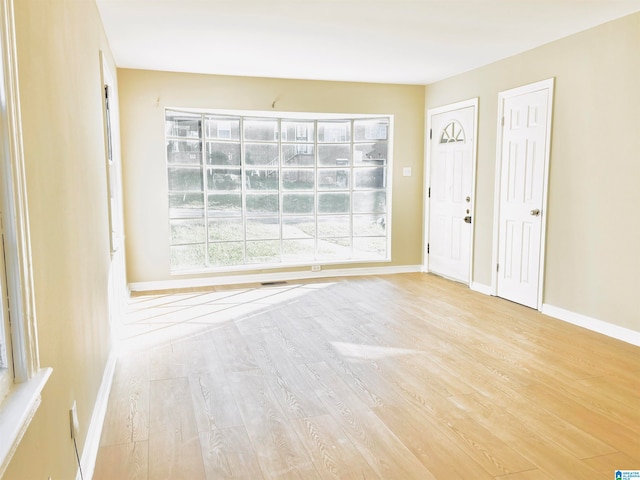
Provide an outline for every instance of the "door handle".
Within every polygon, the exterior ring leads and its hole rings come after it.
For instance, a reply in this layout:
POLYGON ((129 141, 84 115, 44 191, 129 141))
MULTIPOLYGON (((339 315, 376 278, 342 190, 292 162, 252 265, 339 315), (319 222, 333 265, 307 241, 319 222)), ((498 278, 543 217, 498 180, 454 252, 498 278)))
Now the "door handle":
POLYGON ((464 222, 470 224, 471 224, 471 216, 465 216, 464 218, 464 222))
POLYGON ((530 211, 530 215, 538 217, 540 214, 541 213, 539 209, 534 209, 530 211))

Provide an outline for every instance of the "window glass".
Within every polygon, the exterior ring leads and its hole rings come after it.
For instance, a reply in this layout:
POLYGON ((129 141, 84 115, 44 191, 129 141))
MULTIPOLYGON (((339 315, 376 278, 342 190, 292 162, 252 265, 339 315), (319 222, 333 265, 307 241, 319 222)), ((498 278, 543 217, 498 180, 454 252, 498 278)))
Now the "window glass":
POLYGON ((252 165, 277 167, 279 163, 278 144, 272 144, 246 143, 244 156, 246 165, 252 165))
POLYGON ((167 140, 167 157, 168 163, 175 164, 193 164, 197 165, 201 163, 202 159, 201 150, 201 142, 198 140, 167 140))
POLYGON ((336 143, 341 142, 343 143, 351 141, 351 121, 318 121, 318 143, 336 143))
POLYGON ((352 257, 351 242, 351 238, 328 238, 324 239, 318 240, 317 256, 318 260, 325 261, 337 261, 347 256, 352 257))
POLYGON ((197 244, 195 245, 172 245, 170 248, 170 259, 171 265, 179 265, 181 269, 194 269, 200 267, 204 264, 205 256, 205 248, 204 244, 197 244))
POLYGON ((315 195, 312 193, 285 193, 283 196, 283 214, 313 214, 315 210, 315 195))
POLYGON ((386 229, 386 215, 354 215, 353 220, 354 236, 379 236, 384 237, 386 229))
POLYGON ((244 242, 218 242, 214 243, 209 243, 209 255, 208 259, 211 266, 218 267, 231 266, 241 264, 244 262, 244 242))
POLYGON ((224 116, 219 117, 207 115, 205 118, 205 127, 206 137, 211 139, 228 140, 240 140, 240 118, 224 116))
POLYGON ((460 123, 452 121, 444 128, 440 136, 440 143, 455 143, 460 142, 465 143, 465 138, 464 131, 460 123))
POLYGON ((388 119, 380 118, 382 119, 362 119, 354 121, 354 139, 356 142, 363 141, 381 140, 385 141, 388 140, 388 119))
POLYGON ((200 217, 203 215, 204 207, 204 197, 202 193, 196 193, 183 192, 179 193, 169 193, 169 214, 170 218, 200 217))
POLYGON ((246 238, 249 240, 272 239, 276 239, 280 238, 280 226, 278 217, 260 217, 256 218, 247 218, 246 225, 246 238))
POLYGON ((321 166, 347 166, 351 164, 351 145, 328 144, 326 145, 318 145, 318 164, 321 166))
POLYGON ((275 169, 251 169, 247 168, 245 171, 245 187, 249 190, 279 190, 279 170, 275 169))
POLYGON ((207 152, 206 161, 208 165, 212 165, 223 166, 228 165, 239 166, 241 161, 241 154, 240 143, 218 142, 207 142, 207 152))
POLYGON ((316 226, 315 216, 284 216, 282 221, 283 225, 282 232, 283 238, 288 239, 311 239, 315 238, 316 226))
POLYGON ((165 125, 165 132, 167 137, 174 137, 193 138, 197 139, 201 138, 201 128, 202 120, 200 115, 187 113, 183 113, 167 111, 165 125))
POLYGON ((262 119, 248 118, 244 120, 244 141, 279 141, 279 135, 278 120, 274 119, 262 119))
POLYGON ((247 215, 268 215, 270 216, 277 215, 279 211, 279 194, 247 194, 246 201, 246 211, 247 215))
POLYGON ((172 244, 191 244, 204 242, 205 234, 204 221, 200 219, 179 219, 170 221, 171 241, 172 244))
POLYGON ((345 215, 333 215, 329 216, 318 216, 318 237, 349 237, 351 232, 350 218, 345 215))
POLYGON ((306 143, 314 141, 315 127, 315 123, 312 121, 298 120, 282 120, 282 142, 301 142, 306 143))
POLYGON ((377 191, 359 191, 353 192, 352 198, 353 202, 353 213, 382 213, 386 212, 386 192, 382 189, 377 191))
POLYGON ((315 171, 312 169, 284 169, 282 173, 283 177, 283 189, 288 190, 313 190, 315 186, 315 171))
POLYGON ((343 190, 349 188, 350 169, 318 169, 318 190, 343 190))
POLYGON ((374 259, 386 255, 386 239, 383 237, 354 237, 353 242, 353 249, 355 257, 362 259, 374 259))
POLYGON ((386 187, 386 170, 383 166, 379 168, 364 168, 354 169, 355 182, 354 183, 356 189, 382 189, 386 187))
POLYGON ((350 197, 349 193, 318 193, 318 213, 350 213, 350 197))
POLYGON ((237 217, 225 218, 220 218, 214 217, 208 221, 208 242, 219 241, 242 241, 244 238, 244 223, 242 219, 237 217))
POLYGON ((207 168, 207 186, 210 191, 230 191, 241 190, 241 169, 237 168, 207 168))
POLYGON ((202 169, 198 167, 194 168, 190 167, 169 167, 168 171, 169 191, 194 192, 202 192, 203 188, 202 169))
POLYGON ((274 240, 260 240, 256 241, 246 241, 246 253, 247 263, 274 263, 280 261, 280 250, 281 246, 280 241, 274 240))
POLYGON ((376 143, 356 144, 354 148, 354 165, 385 165, 387 157, 387 142, 378 142, 376 143))
POLYGON ((208 212, 210 217, 223 216, 240 216, 242 213, 242 193, 217 193, 208 195, 208 212))
POLYGON ((308 261, 310 258, 314 258, 315 254, 315 240, 282 240, 282 260, 286 262, 291 262, 291 263, 308 261))
POLYGON ((282 164, 285 166, 313 166, 315 163, 315 153, 314 144, 306 144, 283 145, 282 150, 282 164))

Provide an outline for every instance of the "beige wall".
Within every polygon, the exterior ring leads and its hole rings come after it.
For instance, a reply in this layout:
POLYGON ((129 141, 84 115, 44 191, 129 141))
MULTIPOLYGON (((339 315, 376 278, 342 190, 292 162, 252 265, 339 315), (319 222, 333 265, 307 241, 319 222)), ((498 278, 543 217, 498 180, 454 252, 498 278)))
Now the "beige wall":
POLYGON ((640 35, 640 14, 635 14, 477 70, 427 86, 426 105, 430 108, 476 96, 480 98, 474 281, 487 285, 491 283, 491 262, 496 143, 497 96, 500 91, 552 77, 556 78, 549 193, 547 250, 544 301, 548 304, 634 330, 640 331, 640 308, 637 297, 640 291, 640 224, 637 220, 640 201, 640 35))
MULTIPOLYGON (((81 450, 110 347, 107 298, 107 280, 109 265, 103 130, 99 69, 99 49, 108 50, 94 1, 22 0, 16 2, 17 41, 40 353, 42 364, 55 370, 44 391, 42 404, 7 470, 5 479, 72 479, 76 474, 75 456, 69 434, 68 410, 74 400, 78 402, 81 450)), ((479 150, 474 281, 490 284, 497 92, 544 78, 556 77, 556 87, 550 184, 545 302, 566 309, 640 331, 637 296, 640 291, 637 208, 640 203, 640 140, 638 121, 640 102, 640 13, 428 87, 427 108, 480 96, 479 150)), ((268 110, 277 98, 276 110, 391 114, 395 115, 393 238, 392 265, 415 265, 421 262, 423 131, 424 87, 221 77, 128 70, 119 70, 126 205, 127 246, 130 257, 129 282, 169 279, 166 183, 163 134, 163 107, 168 106, 268 110), (413 167, 413 177, 401 177, 402 167, 413 167)))
POLYGON ((272 110, 272 102, 277 99, 275 111, 392 114, 395 120, 392 217, 392 262, 388 265, 416 265, 421 263, 423 142, 424 116, 424 87, 389 85, 215 76, 120 69, 118 75, 121 114, 126 240, 129 282, 169 280, 169 240, 164 126, 164 107, 182 107, 255 110, 272 110), (402 167, 413 167, 413 177, 402 177, 402 167))
POLYGON ((18 58, 28 196, 41 365, 53 368, 53 373, 43 392, 41 406, 9 466, 4 478, 14 480, 74 479, 77 469, 74 449, 69 432, 69 407, 77 400, 80 428, 79 448, 81 453, 110 347, 110 332, 107 304, 109 248, 99 50, 107 48, 97 9, 94 1, 20 0, 15 2, 18 58))

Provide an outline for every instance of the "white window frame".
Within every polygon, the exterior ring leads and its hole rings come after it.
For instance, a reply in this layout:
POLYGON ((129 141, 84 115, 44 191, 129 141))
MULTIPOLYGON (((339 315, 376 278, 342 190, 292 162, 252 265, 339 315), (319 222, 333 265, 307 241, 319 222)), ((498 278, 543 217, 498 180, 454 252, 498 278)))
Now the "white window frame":
MULTIPOLYGON (((281 112, 206 109, 173 107, 166 107, 165 112, 172 112, 199 115, 203 117, 202 132, 199 138, 202 143, 203 166, 205 164, 206 144, 209 140, 204 133, 204 115, 240 117, 240 142, 243 149, 245 141, 243 137, 243 122, 257 119, 264 120, 272 119, 278 122, 278 129, 281 138, 276 137, 271 143, 277 144, 279 151, 283 144, 305 147, 306 143, 296 144, 297 139, 287 139, 280 126, 282 121, 294 121, 299 120, 313 122, 316 126, 315 137, 307 141, 317 150, 318 145, 324 143, 342 143, 350 145, 352 149, 356 145, 368 143, 364 140, 355 140, 354 121, 384 119, 388 121, 385 132, 387 136, 387 155, 385 169, 386 212, 382 214, 386 219, 386 255, 382 258, 373 256, 360 258, 356 256, 348 258, 318 258, 299 261, 290 261, 257 263, 247 263, 224 266, 209 265, 208 260, 208 251, 205 247, 205 265, 186 268, 170 268, 171 275, 184 275, 209 272, 232 272, 270 268, 286 268, 313 265, 339 265, 365 263, 387 263, 391 261, 391 249, 392 235, 391 222, 393 178, 393 134, 394 116, 390 114, 335 114, 312 112, 281 112), (338 139, 331 141, 317 142, 317 123, 332 121, 351 121, 351 137, 349 141, 338 139)), ((352 203, 349 212, 351 227, 351 241, 359 236, 353 234, 353 219, 355 214, 352 203)), ((364 165, 354 166, 355 159, 348 166, 353 176, 355 170, 368 167, 364 165)), ((179 140, 196 139, 191 137, 165 136, 165 140, 179 140)), ((241 167, 244 194, 244 171, 245 167, 244 161, 241 167)), ((349 192, 351 200, 353 199, 353 185, 349 185, 349 192)), ((205 224, 207 221, 207 199, 205 198, 205 224)), ((203 182, 206 182, 206 167, 203 171, 203 182)), ((280 178, 282 167, 279 163, 278 169, 280 178)), ((318 190, 317 185, 313 192, 317 196, 318 190)), ((277 192, 282 195, 282 185, 277 192)), ((264 169, 264 166, 257 166, 256 169, 264 169)), ((205 184, 204 190, 206 198, 207 189, 205 184)), ((171 167, 167 158, 167 167, 171 167)), ((247 213, 243 213, 243 222, 247 213)), ((338 167, 326 167, 329 169, 338 167)), ((169 239, 170 249, 172 245, 169 239)), ((319 167, 315 166, 317 172, 319 167)))
POLYGON ((14 379, 13 372, 13 363, 10 330, 9 314, 6 295, 7 290, 6 283, 6 270, 4 264, 4 237, 2 212, 0 209, 0 308, 0 401, 5 397, 13 384, 14 379))
POLYGON ((10 338, 13 361, 13 383, 0 400, 0 474, 1 478, 41 401, 41 392, 52 371, 50 368, 40 368, 39 363, 33 282, 25 175, 22 142, 16 57, 13 0, 0 0, 0 57, 1 64, 0 87, 0 209, 3 214, 5 266, 6 281, 8 304, 10 308, 10 332, 5 332, 10 338))

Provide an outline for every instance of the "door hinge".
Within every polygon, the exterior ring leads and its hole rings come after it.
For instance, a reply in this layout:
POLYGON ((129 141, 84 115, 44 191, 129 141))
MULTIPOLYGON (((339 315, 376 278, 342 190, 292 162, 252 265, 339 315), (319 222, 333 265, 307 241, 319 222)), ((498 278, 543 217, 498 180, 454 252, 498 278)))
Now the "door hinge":
POLYGON ((431 253, 430 252, 430 245, 428 242, 427 247, 427 254, 431 253))
POLYGON ((432 139, 432 129, 430 129, 429 134, 429 139, 432 139))
POLYGON ((499 264, 497 264, 496 267, 496 272, 499 272, 499 264))
POLYGON ((428 198, 432 197, 431 196, 431 189, 432 188, 428 187, 428 198))
POLYGON ((504 128, 505 120, 504 115, 501 119, 501 126, 503 126, 504 128))

